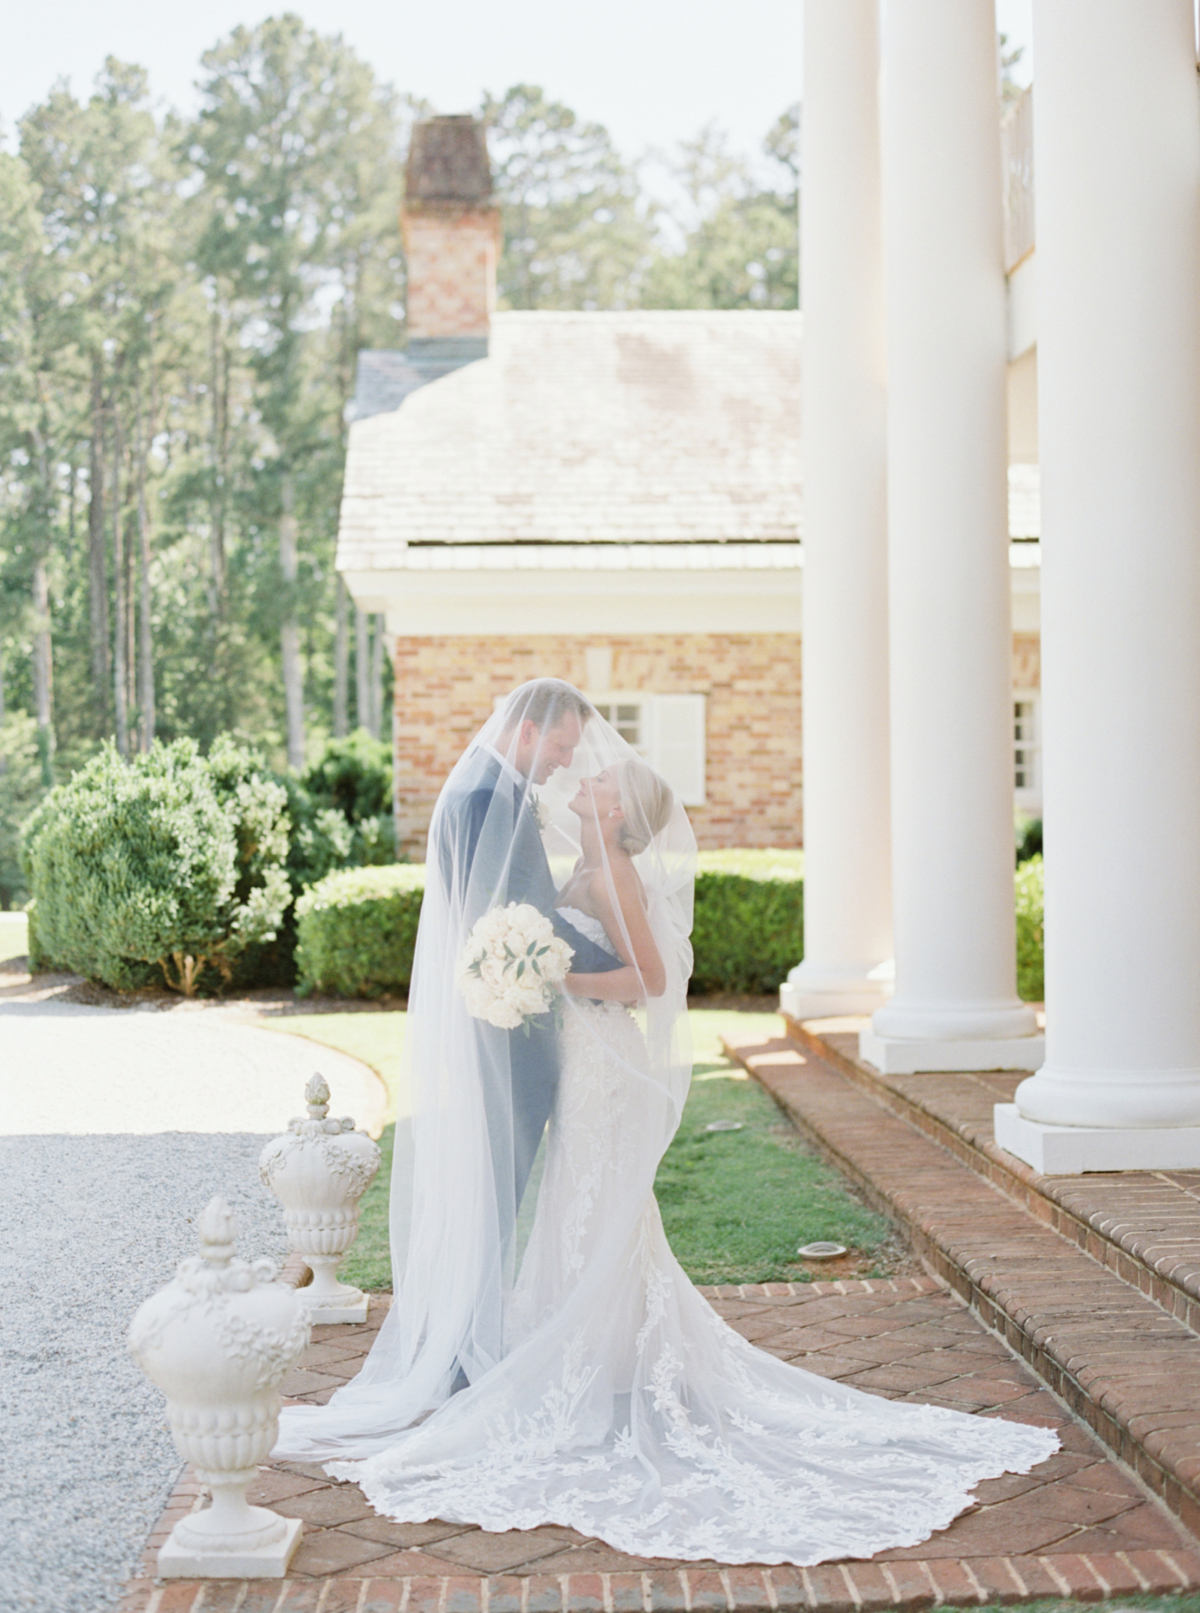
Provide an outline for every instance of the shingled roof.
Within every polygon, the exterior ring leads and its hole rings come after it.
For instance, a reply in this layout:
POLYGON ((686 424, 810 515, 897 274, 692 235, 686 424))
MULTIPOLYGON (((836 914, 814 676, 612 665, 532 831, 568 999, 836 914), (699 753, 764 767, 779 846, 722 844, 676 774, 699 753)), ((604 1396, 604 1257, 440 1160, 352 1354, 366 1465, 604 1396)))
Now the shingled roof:
POLYGON ((793 543, 800 537, 800 314, 785 312, 502 313, 493 318, 488 355, 405 393, 391 410, 356 419, 351 425, 338 548, 338 567, 357 572, 403 568, 407 546, 483 545, 793 543))

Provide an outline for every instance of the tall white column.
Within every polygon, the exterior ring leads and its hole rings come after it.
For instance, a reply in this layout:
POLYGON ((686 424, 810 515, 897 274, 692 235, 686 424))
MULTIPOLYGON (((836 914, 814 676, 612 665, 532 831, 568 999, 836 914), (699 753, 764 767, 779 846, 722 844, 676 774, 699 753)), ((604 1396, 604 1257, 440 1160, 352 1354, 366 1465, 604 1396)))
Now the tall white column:
POLYGON ((1040 422, 1044 529, 1042 587, 1047 1023, 1047 1062, 997 1114, 997 1140, 1037 1168, 1048 1171, 1200 1167, 1200 139, 1191 0, 1055 0, 1036 6, 1037 84, 1035 95, 1040 422))
POLYGON ((801 261, 805 480, 802 653, 805 880, 805 955, 781 990, 781 1009, 796 1018, 872 1012, 891 988, 891 914, 888 780, 885 346, 878 94, 879 66, 878 0, 806 0, 801 261))
POLYGON ((887 309, 891 750, 896 992, 860 1039, 863 1056, 885 1070, 1037 1068, 1043 1051, 1032 1010, 1016 996, 1012 813, 1010 584, 1008 574, 1005 396, 1006 356, 997 52, 993 0, 889 0, 885 10, 883 144, 887 309))

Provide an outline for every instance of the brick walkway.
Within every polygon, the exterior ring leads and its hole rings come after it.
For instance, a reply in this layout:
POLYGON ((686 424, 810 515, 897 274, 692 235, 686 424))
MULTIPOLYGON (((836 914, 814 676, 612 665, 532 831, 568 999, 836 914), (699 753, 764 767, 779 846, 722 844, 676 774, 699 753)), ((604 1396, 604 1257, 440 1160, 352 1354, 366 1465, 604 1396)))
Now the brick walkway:
POLYGON ((908 1118, 955 1151, 989 1179, 1020 1200, 1037 1215, 1200 1333, 1200 1171, 1091 1173, 1081 1176, 1042 1177, 994 1144, 993 1105, 1011 1101, 1024 1072, 997 1072, 884 1076, 857 1061, 857 1031, 831 1031, 826 1021, 817 1039, 824 1053, 899 1099, 908 1118))
MULTIPOLYGON (((1042 1597, 1099 1598, 1200 1588, 1200 1553, 1182 1527, 940 1282, 927 1278, 710 1289, 716 1309, 759 1347, 825 1375, 886 1395, 1042 1423, 1059 1429, 1064 1449, 1032 1474, 989 1481, 977 1489, 979 1505, 919 1547, 887 1552, 872 1560, 807 1569, 738 1567, 637 1560, 562 1527, 494 1535, 458 1524, 394 1524, 375 1515, 355 1485, 331 1483, 319 1467, 282 1463, 265 1467, 252 1498, 305 1521, 306 1531, 287 1581, 153 1583, 153 1552, 180 1513, 198 1504, 197 1488, 184 1477, 148 1547, 142 1574, 129 1587, 121 1613, 502 1613, 688 1613, 692 1610, 828 1609, 833 1613, 875 1608, 1029 1600, 1042 1597)), ((380 1299, 366 1327, 323 1327, 286 1388, 296 1398, 322 1403, 357 1370, 388 1302, 380 1299)))
MULTIPOLYGON (((1169 1275, 1187 1265, 1178 1255, 1162 1256, 1166 1274, 1135 1259, 1119 1241, 1105 1236, 1099 1226, 1113 1224, 1120 1238, 1150 1252, 1163 1231, 1153 1229, 1152 1203, 1169 1191, 1174 1207, 1200 1234, 1200 1204, 1185 1184, 1149 1180, 1149 1174, 1044 1179, 979 1135, 985 1119, 978 1111, 970 1121, 948 1110, 953 1094, 979 1111, 981 1084, 966 1076, 885 1078, 854 1060, 848 1038, 797 1026, 798 1036, 733 1049, 796 1123, 861 1184, 868 1197, 906 1227, 917 1253, 999 1333, 1193 1531, 1200 1530, 1200 1353, 1190 1297, 1169 1275), (1115 1200, 1123 1196, 1127 1215, 1137 1186, 1130 1181, 1144 1176, 1150 1203, 1123 1225, 1115 1200)), ((1012 1078, 997 1075, 985 1079, 1002 1086, 1012 1078)))

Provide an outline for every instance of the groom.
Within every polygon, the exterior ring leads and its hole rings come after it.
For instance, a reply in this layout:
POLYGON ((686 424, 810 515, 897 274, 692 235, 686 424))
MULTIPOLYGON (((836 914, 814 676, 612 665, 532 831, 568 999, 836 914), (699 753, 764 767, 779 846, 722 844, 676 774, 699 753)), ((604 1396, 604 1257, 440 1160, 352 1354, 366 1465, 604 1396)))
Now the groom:
MULTIPOLYGON (((558 768, 569 766, 593 709, 581 693, 561 680, 541 678, 511 695, 495 745, 480 744, 468 757, 444 800, 436 852, 448 895, 467 928, 494 904, 529 903, 551 919, 556 933, 574 949, 572 971, 598 973, 622 966, 613 956, 581 934, 556 911, 556 891, 537 820, 534 787, 544 784, 558 768)), ((554 1100, 559 1067, 554 1024, 547 1014, 525 1031, 502 1031, 478 1021, 477 1030, 489 1051, 484 1063, 503 1072, 500 1090, 485 1091, 503 1238, 510 1234, 554 1100), (509 1205, 504 1177, 511 1168, 513 1197, 509 1205), (506 1146, 511 1111, 511 1162, 506 1146)))

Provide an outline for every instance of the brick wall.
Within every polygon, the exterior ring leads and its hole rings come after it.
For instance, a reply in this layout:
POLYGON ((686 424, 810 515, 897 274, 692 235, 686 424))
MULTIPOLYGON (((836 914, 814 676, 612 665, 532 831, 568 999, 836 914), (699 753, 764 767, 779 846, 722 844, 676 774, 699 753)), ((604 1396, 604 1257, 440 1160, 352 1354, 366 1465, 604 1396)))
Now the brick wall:
POLYGON ((1013 688, 1020 690, 1040 690, 1040 635, 1016 633, 1013 639, 1013 688))
MULTIPOLYGON (((492 713, 494 699, 534 676, 557 676, 586 687, 585 650, 602 642, 613 650, 612 688, 623 692, 702 693, 707 696, 707 805, 688 809, 701 847, 793 847, 802 844, 801 679, 799 635, 654 635, 598 640, 569 636, 401 638, 395 642, 395 749, 398 809, 404 848, 411 856, 423 857, 425 829, 441 785, 471 736, 492 713)), ((1040 688, 1040 640, 1036 634, 1013 635, 1013 686, 1022 689, 1040 688)))
POLYGON ((585 651, 591 643, 608 645, 613 653, 611 688, 626 692, 706 694, 707 704, 707 805, 688 809, 701 847, 793 847, 801 844, 800 643, 798 635, 652 635, 591 641, 584 637, 540 636, 525 640, 503 637, 398 638, 395 645, 395 746, 398 812, 405 850, 423 857, 425 831, 439 788, 469 739, 492 712, 494 698, 534 676, 559 676, 577 685, 586 684, 585 651))
POLYGON ((408 279, 406 315, 411 337, 486 337, 494 307, 496 262, 499 240, 499 214, 494 210, 412 210, 403 217, 408 279))

